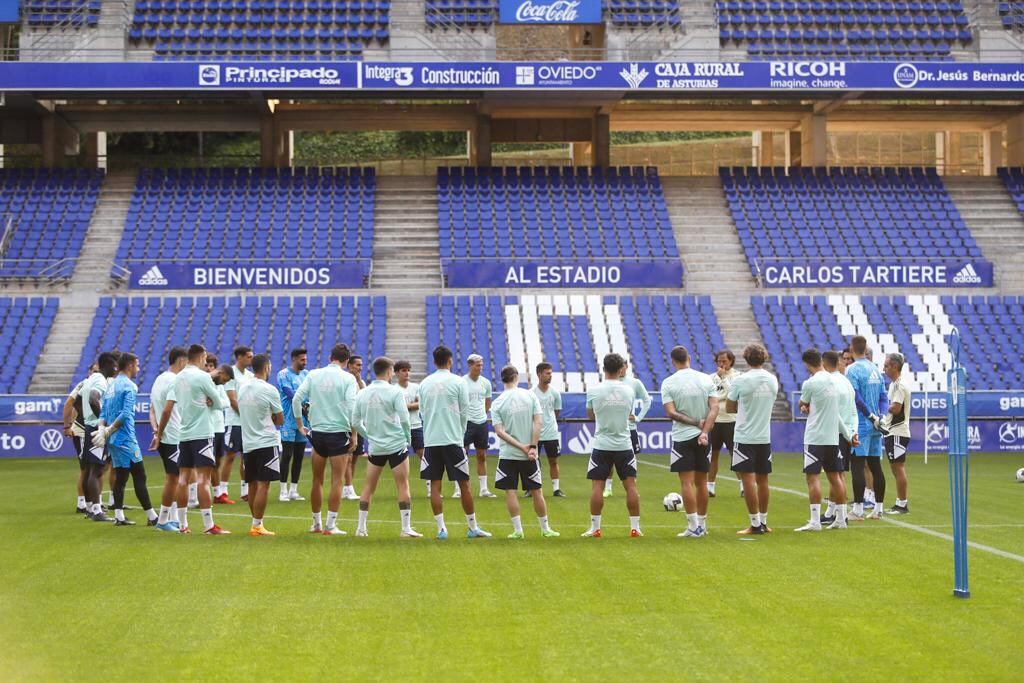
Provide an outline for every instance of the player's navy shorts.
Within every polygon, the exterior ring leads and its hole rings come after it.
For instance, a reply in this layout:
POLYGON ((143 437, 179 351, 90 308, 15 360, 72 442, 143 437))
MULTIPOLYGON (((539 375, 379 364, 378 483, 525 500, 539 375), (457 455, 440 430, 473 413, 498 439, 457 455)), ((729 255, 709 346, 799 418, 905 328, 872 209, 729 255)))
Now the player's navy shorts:
POLYGON ((601 481, 609 479, 614 468, 620 480, 624 480, 628 478, 637 476, 637 462, 636 455, 632 450, 612 451, 594 449, 589 460, 587 478, 591 480, 601 481))
POLYGON ((408 452, 397 452, 397 453, 378 455, 368 455, 368 460, 370 464, 380 467, 389 466, 393 469, 401 465, 408 457, 408 452))
POLYGON ((239 453, 243 452, 242 434, 240 425, 236 425, 226 428, 225 435, 225 440, 224 447, 226 452, 239 453))
POLYGON ((225 452, 225 432, 215 432, 213 439, 213 443, 215 460, 219 464, 225 452))
POLYGON ((322 457, 329 457, 347 455, 350 441, 349 433, 345 432, 312 432, 310 438, 314 452, 322 457))
POLYGON ((423 427, 418 427, 411 430, 411 448, 414 452, 422 450, 424 446, 423 427))
POLYGON ((516 490, 521 480, 523 490, 530 491, 542 488, 542 476, 538 461, 505 459, 500 457, 495 474, 495 488, 502 490, 516 490))
POLYGON ((884 446, 886 455, 890 462, 905 462, 910 440, 909 437, 894 435, 890 434, 884 438, 884 446))
POLYGON ((439 446, 429 446, 425 448, 423 457, 420 466, 420 479, 431 481, 440 481, 445 473, 450 481, 469 481, 469 466, 467 454, 461 447, 455 444, 439 446))
POLYGON ((480 423, 468 422, 464 438, 464 445, 466 449, 473 447, 477 449, 487 449, 489 440, 488 429, 486 423, 480 423))
POLYGON ((827 473, 845 472, 845 463, 838 445, 816 445, 804 444, 803 470, 804 474, 820 474, 823 470, 827 473))
POLYGON ((841 435, 839 437, 839 446, 840 456, 842 457, 844 466, 844 471, 850 471, 852 459, 851 457, 852 453, 852 447, 849 440, 841 435))
POLYGON ((882 439, 881 434, 872 427, 868 426, 859 432, 859 438, 860 442, 858 446, 854 447, 853 453, 860 457, 881 457, 882 453, 882 439))
POLYGON ((248 483, 278 481, 280 477, 280 448, 276 446, 270 446, 243 453, 244 469, 244 480, 248 483))
POLYGON ((556 439, 550 440, 541 440, 538 445, 538 451, 542 451, 549 458, 557 458, 560 454, 560 440, 556 439))
POLYGON ((746 444, 736 443, 732 452, 731 471, 745 473, 768 474, 772 472, 772 453, 770 444, 746 444))
POLYGON ((195 440, 181 441, 178 446, 179 454, 178 467, 188 469, 205 467, 216 468, 216 461, 213 451, 213 437, 206 439, 199 439, 195 440))
POLYGON ((132 464, 137 462, 142 463, 142 457, 138 444, 132 444, 121 446, 110 444, 108 446, 108 452, 111 458, 113 467, 126 469, 131 468, 132 464))
POLYGON ((80 467, 80 471, 86 469, 88 463, 83 456, 82 447, 82 438, 76 434, 72 436, 72 437, 75 450, 80 467))
POLYGON ((179 446, 176 444, 166 444, 162 442, 158 444, 158 450, 164 469, 166 475, 175 475, 179 474, 179 446))
POLYGON ((357 440, 356 447, 353 453, 353 457, 357 457, 367 452, 365 440, 361 434, 357 434, 357 440))
POLYGON ((685 441, 673 441, 670 453, 670 472, 693 472, 708 473, 710 469, 710 459, 711 451, 709 445, 699 445, 699 436, 685 441))
POLYGON ((630 429, 630 436, 632 448, 634 455, 639 455, 641 451, 640 450, 640 442, 638 430, 634 429, 630 429))
POLYGON ((107 444, 101 447, 95 447, 92 442, 92 437, 96 432, 96 428, 86 427, 84 435, 82 439, 82 450, 79 452, 86 465, 94 465, 105 466, 109 456, 107 450, 107 444))
POLYGON ((716 422, 713 427, 709 435, 709 440, 712 454, 718 454, 724 446, 731 453, 734 447, 734 440, 735 422, 716 422))

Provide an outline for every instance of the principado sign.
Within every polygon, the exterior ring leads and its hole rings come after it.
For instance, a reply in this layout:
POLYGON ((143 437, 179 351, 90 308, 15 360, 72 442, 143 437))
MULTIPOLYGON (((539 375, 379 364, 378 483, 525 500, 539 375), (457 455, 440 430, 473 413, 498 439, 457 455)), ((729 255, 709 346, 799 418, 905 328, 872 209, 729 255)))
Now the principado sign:
MULTIPOLYGON (((1024 89, 1024 63, 890 62, 794 61, 536 62, 202 62, 0 62, 0 91, 27 92, 213 91, 246 89, 263 91, 442 90, 570 90, 686 92, 742 91, 746 93, 871 91, 897 93, 920 91, 969 91, 1018 93, 1024 89)), ((520 24, 557 23, 595 23, 600 21, 600 3, 593 0, 502 0, 501 10, 520 24)))
POLYGON ((599 24, 602 20, 602 0, 499 0, 499 23, 504 24, 536 25, 555 24, 599 24))

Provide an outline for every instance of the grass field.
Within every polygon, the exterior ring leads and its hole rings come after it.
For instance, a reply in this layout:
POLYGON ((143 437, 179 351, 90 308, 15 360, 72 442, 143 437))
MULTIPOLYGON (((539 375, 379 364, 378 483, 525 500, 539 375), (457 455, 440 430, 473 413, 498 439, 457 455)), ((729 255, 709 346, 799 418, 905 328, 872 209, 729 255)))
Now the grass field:
MULTIPOLYGON (((583 457, 563 457, 562 485, 570 497, 549 500, 550 516, 562 539, 542 539, 531 510, 524 510, 525 542, 507 541, 510 527, 503 499, 478 501, 478 517, 495 538, 468 541, 456 501, 445 500, 452 541, 438 543, 422 486, 414 482, 413 518, 424 540, 399 539, 393 485, 385 479, 371 510, 370 538, 309 536, 308 502, 271 503, 266 524, 278 537, 250 538, 244 505, 217 507, 217 521, 236 534, 228 537, 178 536, 140 526, 119 528, 84 521, 71 513, 76 465, 70 460, 5 460, 0 463, 0 539, 0 680, 289 679, 622 680, 681 679, 796 680, 807 678, 917 680, 1020 680, 1021 629, 1024 619, 1024 486, 1013 482, 1020 456, 971 455, 970 541, 988 547, 970 552, 972 599, 952 598, 951 546, 946 459, 934 456, 926 467, 917 456, 909 465, 911 515, 892 521, 865 521, 844 532, 793 533, 808 515, 798 457, 776 456, 775 491, 769 515, 774 534, 742 542, 733 532, 746 524, 745 508, 727 474, 711 506, 707 539, 676 539, 686 517, 661 510, 661 497, 677 487, 663 456, 643 455, 639 481, 645 538, 630 540, 622 490, 606 502, 603 539, 578 538, 589 522, 583 457)), ((355 503, 342 506, 343 529, 354 532, 355 503)), ((152 485, 162 473, 158 461, 147 459, 152 485)))

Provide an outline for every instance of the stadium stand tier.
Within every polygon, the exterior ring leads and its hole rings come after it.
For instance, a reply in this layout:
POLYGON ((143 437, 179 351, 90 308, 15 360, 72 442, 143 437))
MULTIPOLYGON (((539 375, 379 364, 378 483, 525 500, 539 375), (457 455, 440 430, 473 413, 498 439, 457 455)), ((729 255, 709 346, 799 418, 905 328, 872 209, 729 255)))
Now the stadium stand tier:
POLYGON ((659 178, 655 168, 631 167, 600 169, 550 167, 464 168, 438 168, 437 184, 441 258, 530 258, 544 256, 550 259, 679 259, 679 255, 659 178))
POLYGON ((0 222, 4 237, 0 249, 0 279, 70 277, 74 267, 73 259, 79 255, 89 226, 103 180, 103 172, 95 170, 0 169, 0 222))
POLYGON ((63 26, 78 27, 94 27, 98 25, 103 0, 90 0, 86 3, 79 0, 26 0, 22 4, 22 11, 28 26, 39 27, 63 26))
POLYGON ((0 333, 8 350, 0 360, 0 393, 11 394, 26 393, 37 364, 41 357, 46 340, 51 328, 59 306, 59 298, 25 297, 1 297, 0 302, 0 333))
POLYGON ((631 360, 633 373, 651 390, 658 390, 661 380, 673 373, 667 352, 678 343, 687 347, 694 356, 694 367, 708 372, 714 369, 714 351, 725 346, 709 296, 667 296, 530 295, 524 296, 427 296, 427 367, 434 367, 428 353, 439 344, 447 344, 455 354, 454 371, 466 372, 466 358, 474 352, 484 356, 484 373, 496 383, 501 367, 510 362, 520 369, 522 383, 533 382, 535 365, 543 361, 553 364, 553 385, 561 391, 582 392, 601 381, 600 360, 607 353, 616 352, 631 360))
POLYGON ((865 60, 903 58, 919 60, 950 59, 954 48, 972 43, 973 36, 962 2, 902 2, 755 0, 717 0, 715 4, 721 46, 745 48, 750 58, 812 58, 865 60))
MULTIPOLYGON (((605 20, 612 25, 626 28, 660 26, 676 28, 682 25, 678 0, 603 0, 602 7, 605 20)), ((498 0, 428 0, 425 4, 425 22, 428 28, 443 28, 451 25, 469 29, 492 26, 498 19, 498 0)))
POLYGON ((291 348, 304 347, 308 352, 309 368, 329 363, 330 348, 337 343, 346 343, 358 354, 369 360, 384 353, 386 334, 386 298, 382 296, 251 296, 201 297, 102 297, 97 309, 72 385, 84 376, 89 365, 100 352, 113 349, 130 350, 140 357, 140 374, 135 381, 143 391, 148 390, 157 375, 166 368, 168 347, 177 344, 203 343, 223 363, 233 362, 232 349, 239 344, 251 346, 256 353, 269 353, 275 373, 288 365, 291 348))
POLYGON ((376 179, 372 169, 263 169, 229 168, 225 169, 179 169, 143 170, 139 175, 128 212, 125 230, 115 259, 119 263, 135 261, 219 261, 242 266, 246 260, 275 259, 286 261, 317 257, 319 262, 345 260, 368 275, 372 253, 376 179))
POLYGON ((211 57, 255 59, 360 59, 365 48, 385 44, 389 38, 390 0, 266 0, 250 2, 239 0, 140 0, 135 3, 135 11, 128 37, 130 45, 153 48, 156 59, 179 60, 207 59, 211 57))
POLYGON ((918 391, 946 391, 946 374, 951 362, 947 338, 954 325, 960 330, 964 347, 963 359, 973 389, 1005 389, 1019 387, 1024 376, 1024 361, 1019 352, 1006 350, 1019 348, 1024 338, 1024 312, 1020 298, 1013 296, 941 296, 931 295, 883 296, 832 295, 828 296, 756 296, 752 298, 754 315, 779 376, 782 387, 786 392, 797 391, 808 374, 799 357, 803 349, 810 348, 842 350, 854 335, 864 335, 874 352, 873 360, 881 368, 888 353, 902 353, 908 362, 905 370, 918 391))
POLYGON ((999 2, 998 6, 1000 17, 1003 27, 1009 30, 1013 30, 1020 31, 1024 30, 1024 2, 1016 1, 1010 2, 999 2))
POLYGON ((906 258, 925 253, 975 258, 983 255, 934 169, 880 168, 791 168, 788 175, 780 168, 720 168, 722 185, 747 259, 755 276, 764 265, 774 259, 798 260, 873 259, 884 256, 906 258))
POLYGON ((998 175, 1004 184, 1021 214, 1024 215, 1024 169, 1020 168, 999 168, 997 171, 998 175))

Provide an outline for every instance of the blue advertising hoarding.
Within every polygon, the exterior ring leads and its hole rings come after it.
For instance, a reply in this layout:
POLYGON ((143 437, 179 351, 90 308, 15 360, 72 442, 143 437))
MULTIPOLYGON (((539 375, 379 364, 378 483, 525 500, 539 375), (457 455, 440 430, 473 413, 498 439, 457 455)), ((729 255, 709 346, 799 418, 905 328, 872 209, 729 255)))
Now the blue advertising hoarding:
POLYGON ((561 261, 557 260, 540 262, 449 259, 442 263, 447 286, 453 288, 508 287, 630 287, 682 287, 683 267, 679 260, 637 262, 591 261, 561 261))
POLYGON ((764 286, 773 288, 834 287, 876 287, 931 286, 964 288, 993 286, 993 268, 991 262, 979 259, 973 260, 935 259, 895 260, 891 262, 860 260, 839 261, 773 260, 758 263, 758 270, 764 286))
POLYGON ((365 259, 350 259, 343 262, 248 262, 240 263, 220 261, 177 263, 161 261, 129 264, 128 288, 144 290, 185 289, 223 289, 227 288, 250 289, 319 289, 323 288, 340 289, 362 288, 369 271, 369 262, 365 259))
POLYGON ((569 62, 218 62, 213 60, 204 62, 0 62, 0 90, 40 92, 51 91, 179 91, 258 90, 262 91, 441 90, 578 90, 672 92, 818 92, 871 91, 891 92, 940 91, 1019 92, 1024 89, 1024 63, 910 62, 776 61, 752 62, 569 62))
POLYGON ((21 4, 20 0, 0 0, 0 23, 18 23, 20 19, 19 13, 21 4))
MULTIPOLYGON (((47 424, 0 424, 0 457, 42 457, 75 456, 71 438, 64 436, 59 425, 47 424)), ((978 421, 968 423, 968 447, 971 452, 999 452, 1024 454, 1024 422, 1002 421, 978 421)), ((923 453, 926 438, 931 453, 948 451, 949 434, 945 420, 926 425, 922 422, 912 422, 910 451, 914 453, 923 453)), ((642 451, 657 459, 659 453, 666 454, 671 446, 671 423, 665 420, 644 422, 638 427, 642 451)), ((560 425, 562 452, 569 454, 585 454, 591 451, 594 435, 594 424, 589 422, 573 422, 560 425)), ((803 422, 788 422, 772 424, 772 448, 777 453, 800 453, 803 447, 803 422)), ((156 455, 147 451, 152 434, 148 421, 140 420, 137 424, 137 436, 144 455, 156 455)), ((488 451, 497 454, 497 436, 491 431, 488 451)), ((800 471, 798 463, 794 462, 795 471, 800 471)))
POLYGON ((535 25, 560 24, 598 24, 602 22, 602 0, 499 0, 499 23, 504 24, 535 25))

